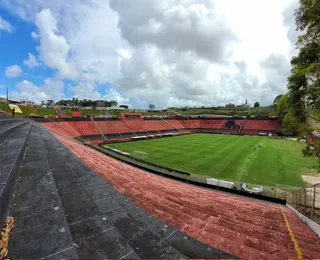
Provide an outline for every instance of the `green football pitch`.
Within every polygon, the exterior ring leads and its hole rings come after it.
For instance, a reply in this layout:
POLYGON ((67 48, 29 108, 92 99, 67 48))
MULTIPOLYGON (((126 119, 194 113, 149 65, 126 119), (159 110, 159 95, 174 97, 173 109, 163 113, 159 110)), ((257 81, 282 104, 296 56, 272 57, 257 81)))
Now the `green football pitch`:
POLYGON ((276 139, 267 137, 249 136, 217 135, 209 134, 191 134, 172 137, 122 143, 109 144, 108 146, 127 152, 141 159, 160 165, 210 177, 228 180, 271 186, 278 184, 294 186, 304 186, 301 175, 312 172, 317 163, 315 158, 311 158, 303 157, 302 153, 303 145, 295 141, 283 139, 276 139))

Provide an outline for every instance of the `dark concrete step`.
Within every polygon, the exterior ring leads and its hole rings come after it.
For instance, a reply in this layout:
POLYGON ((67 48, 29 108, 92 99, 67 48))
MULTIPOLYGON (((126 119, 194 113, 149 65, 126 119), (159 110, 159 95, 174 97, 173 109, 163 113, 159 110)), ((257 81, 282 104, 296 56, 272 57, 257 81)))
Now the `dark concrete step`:
POLYGON ((1 144, 9 137, 14 134, 14 133, 18 128, 24 124, 28 123, 28 121, 18 120, 5 120, 8 122, 4 122, 4 120, 0 120, 0 150, 1 148, 1 144), (12 121, 14 122, 9 122, 12 121))
POLYGON ((20 169, 20 168, 27 145, 27 140, 30 130, 32 124, 33 123, 29 122, 18 127, 10 137, 3 141, 1 145, 0 154, 0 226, 2 227, 5 218, 7 213, 10 200, 12 196, 12 193, 15 182, 20 169))
POLYGON ((76 250, 74 247, 73 242, 58 193, 44 150, 42 141, 36 126, 32 126, 28 140, 29 145, 25 155, 19 175, 19 178, 15 186, 11 212, 9 213, 14 217, 15 223, 15 227, 12 233, 9 254, 11 259, 37 259, 41 258, 48 259, 74 259, 78 258, 76 250))
POLYGON ((15 119, 4 119, 0 118, 0 134, 5 131, 13 127, 13 126, 21 124, 23 122, 25 122, 25 120, 19 119, 13 118, 15 119))
POLYGON ((0 112, 0 120, 7 119, 15 119, 17 118, 10 115, 8 115, 4 113, 0 112))

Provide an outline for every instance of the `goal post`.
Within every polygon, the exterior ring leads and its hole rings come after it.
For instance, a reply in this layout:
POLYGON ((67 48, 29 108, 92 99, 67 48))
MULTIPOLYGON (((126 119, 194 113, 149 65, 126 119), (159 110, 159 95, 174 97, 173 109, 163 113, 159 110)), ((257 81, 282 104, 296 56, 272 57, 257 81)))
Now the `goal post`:
POLYGON ((146 160, 148 157, 148 153, 142 151, 136 150, 132 153, 133 157, 134 157, 138 159, 146 160))

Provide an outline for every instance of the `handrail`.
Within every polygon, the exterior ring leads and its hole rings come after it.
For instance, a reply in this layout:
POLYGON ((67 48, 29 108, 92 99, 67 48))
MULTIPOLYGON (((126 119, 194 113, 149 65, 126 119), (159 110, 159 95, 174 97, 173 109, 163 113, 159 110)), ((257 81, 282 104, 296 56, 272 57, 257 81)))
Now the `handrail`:
POLYGON ((105 140, 107 139, 102 132, 95 122, 91 116, 90 117, 91 121, 93 122, 95 126, 98 130, 102 136, 105 140))
POLYGON ((288 201, 288 205, 289 204, 298 211, 303 214, 320 224, 320 183, 316 183, 318 184, 313 184, 312 186, 299 189, 291 192, 291 201, 288 201))

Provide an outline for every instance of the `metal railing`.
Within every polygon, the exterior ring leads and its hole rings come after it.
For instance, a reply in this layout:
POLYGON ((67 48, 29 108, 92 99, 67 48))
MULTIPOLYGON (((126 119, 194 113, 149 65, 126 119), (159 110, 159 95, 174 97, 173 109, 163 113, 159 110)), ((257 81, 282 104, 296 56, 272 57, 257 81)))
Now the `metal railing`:
POLYGON ((287 203, 289 204, 301 213, 305 215, 310 218, 316 222, 320 224, 320 183, 319 183, 309 187, 300 189, 296 191, 289 193, 287 199, 287 203))

